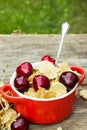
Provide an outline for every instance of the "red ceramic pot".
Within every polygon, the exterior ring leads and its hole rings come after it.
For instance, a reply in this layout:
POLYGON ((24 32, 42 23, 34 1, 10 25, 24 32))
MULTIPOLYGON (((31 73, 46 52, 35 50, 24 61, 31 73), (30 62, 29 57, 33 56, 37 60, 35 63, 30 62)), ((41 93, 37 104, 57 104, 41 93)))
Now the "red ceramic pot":
MULTIPOLYGON (((76 94, 78 86, 80 86, 84 79, 86 74, 83 68, 76 66, 71 66, 71 69, 78 72, 80 74, 79 81, 75 87, 69 92, 63 96, 54 98, 46 99, 35 98, 26 96, 16 90, 14 86, 14 80, 16 73, 17 72, 14 72, 11 78, 10 83, 5 84, 2 88, 1 91, 2 96, 8 101, 14 104, 15 110, 20 113, 29 120, 34 123, 41 124, 50 124, 55 123, 61 121, 65 119, 73 112, 75 104, 76 98, 76 94), (7 95, 6 93, 8 90, 12 92, 13 96, 7 95)), ((38 63, 34 63, 33 65, 34 67, 38 66, 38 63)))

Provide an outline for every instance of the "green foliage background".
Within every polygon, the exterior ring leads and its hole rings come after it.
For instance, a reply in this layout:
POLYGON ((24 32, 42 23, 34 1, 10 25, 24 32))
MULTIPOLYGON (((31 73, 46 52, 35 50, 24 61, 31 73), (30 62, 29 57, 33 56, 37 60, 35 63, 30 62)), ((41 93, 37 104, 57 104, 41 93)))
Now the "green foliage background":
POLYGON ((61 26, 62 22, 67 21, 69 22, 71 26, 69 34, 70 33, 87 33, 87 0, 0 0, 0 34, 8 34, 13 32, 11 31, 18 29, 25 33, 33 33, 44 34, 48 34, 52 33, 56 34, 61 32, 61 26))

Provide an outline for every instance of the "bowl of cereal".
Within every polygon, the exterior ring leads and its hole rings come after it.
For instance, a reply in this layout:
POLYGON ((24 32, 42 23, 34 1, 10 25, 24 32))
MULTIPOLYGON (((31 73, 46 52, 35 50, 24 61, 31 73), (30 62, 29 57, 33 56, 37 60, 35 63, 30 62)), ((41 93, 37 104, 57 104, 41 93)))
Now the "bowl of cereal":
POLYGON ((16 68, 16 70, 11 77, 10 82, 9 82, 2 87, 1 92, 3 97, 9 102, 13 103, 14 105, 15 110, 20 113, 26 118, 30 121, 37 124, 51 124, 62 121, 63 120, 69 117, 73 112, 75 104, 77 92, 78 87, 81 85, 85 77, 85 73, 84 69, 78 66, 69 66, 67 62, 64 62, 56 67, 55 62, 48 59, 44 60, 44 58, 42 61, 35 63, 24 62, 16 68), (9 93, 10 90, 10 95, 9 93))

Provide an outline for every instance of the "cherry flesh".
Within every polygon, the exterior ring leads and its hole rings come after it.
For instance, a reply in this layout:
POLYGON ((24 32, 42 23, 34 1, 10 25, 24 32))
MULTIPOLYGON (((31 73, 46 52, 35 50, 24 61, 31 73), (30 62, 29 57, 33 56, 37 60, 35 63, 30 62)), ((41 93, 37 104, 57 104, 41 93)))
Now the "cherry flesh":
POLYGON ((60 82, 66 86, 67 90, 68 91, 69 91, 75 86, 79 79, 78 77, 75 73, 68 71, 64 72, 63 72, 60 77, 59 79, 59 83, 60 82))
POLYGON ((50 85, 50 83, 49 79, 45 76, 41 75, 38 75, 34 77, 33 82, 34 88, 36 92, 39 88, 40 87, 47 89, 49 89, 50 85))
POLYGON ((41 60, 46 60, 53 63, 54 65, 55 63, 55 59, 49 56, 50 55, 47 55, 43 56, 41 60))
POLYGON ((14 121, 11 125, 11 130, 29 130, 29 121, 27 121, 23 116, 22 118, 21 116, 17 118, 16 121, 14 121))
POLYGON ((24 76, 17 76, 14 81, 14 84, 17 90, 21 92, 27 91, 29 87, 29 83, 26 77, 24 76))
POLYGON ((32 63, 26 62, 23 63, 16 68, 16 72, 18 76, 24 75, 25 76, 28 78, 33 72, 33 68, 31 64, 32 63))

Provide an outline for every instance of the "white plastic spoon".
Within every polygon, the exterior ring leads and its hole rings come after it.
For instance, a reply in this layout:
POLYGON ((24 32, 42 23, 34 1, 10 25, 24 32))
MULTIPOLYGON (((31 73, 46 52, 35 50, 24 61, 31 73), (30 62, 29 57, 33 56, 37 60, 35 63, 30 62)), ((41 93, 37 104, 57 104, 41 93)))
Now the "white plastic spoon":
POLYGON ((58 65, 58 63, 60 55, 64 41, 64 39, 68 31, 70 26, 68 22, 64 22, 62 25, 62 35, 59 47, 57 54, 56 61, 56 65, 58 65))

